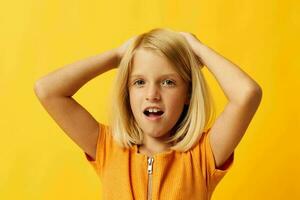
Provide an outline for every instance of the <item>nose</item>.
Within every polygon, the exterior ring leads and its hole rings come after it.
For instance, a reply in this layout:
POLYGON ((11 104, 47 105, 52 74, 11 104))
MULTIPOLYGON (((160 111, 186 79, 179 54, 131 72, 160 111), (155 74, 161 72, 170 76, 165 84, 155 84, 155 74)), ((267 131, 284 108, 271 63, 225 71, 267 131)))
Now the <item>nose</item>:
POLYGON ((149 85, 146 95, 146 100, 149 101, 157 101, 161 99, 159 88, 158 88, 154 85, 150 86, 152 85, 149 85))

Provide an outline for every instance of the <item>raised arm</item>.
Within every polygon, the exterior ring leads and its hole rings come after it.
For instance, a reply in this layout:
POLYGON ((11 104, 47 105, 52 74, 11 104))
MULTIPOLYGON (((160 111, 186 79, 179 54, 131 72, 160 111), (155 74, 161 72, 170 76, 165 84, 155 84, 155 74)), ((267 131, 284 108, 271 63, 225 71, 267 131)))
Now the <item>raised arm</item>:
POLYGON ((180 32, 187 40, 191 46, 195 54, 200 57, 203 63, 213 75, 215 77, 226 96, 229 101, 224 110, 216 120, 211 129, 210 140, 217 168, 221 168, 231 155, 245 133, 247 128, 251 121, 260 103, 262 96, 262 89, 252 78, 236 65, 201 42, 194 36, 190 33, 180 32))
POLYGON ((85 83, 97 76, 117 66, 116 53, 114 49, 102 53, 98 55, 87 58, 65 66, 41 78, 35 83, 34 88, 35 93, 43 107, 45 108, 48 113, 70 138, 85 152, 94 160, 96 153, 96 144, 99 132, 99 124, 91 114, 72 97, 85 83))

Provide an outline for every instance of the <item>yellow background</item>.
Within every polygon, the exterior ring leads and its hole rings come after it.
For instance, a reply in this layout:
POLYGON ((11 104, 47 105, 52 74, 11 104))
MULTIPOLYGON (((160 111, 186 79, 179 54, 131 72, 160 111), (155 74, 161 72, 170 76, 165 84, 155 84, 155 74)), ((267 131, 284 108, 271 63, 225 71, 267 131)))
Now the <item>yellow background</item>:
MULTIPOLYGON (((235 162, 230 171, 218 185, 213 195, 213 200, 300 199, 299 184, 300 174, 300 158, 299 71, 300 58, 299 53, 299 30, 300 10, 299 1, 270 0, 262 1, 214 0, 204 1, 172 0, 164 1, 160 0, 94 1, 54 0, 42 1, 38 0, 18 1, 1 1, 0 8, 0 61, 1 117, 0 124, 1 128, 0 151, 1 156, 0 173, 0 199, 50 200, 55 199, 101 199, 101 183, 92 168, 85 159, 83 152, 59 127, 45 111, 34 94, 33 87, 37 79, 58 68, 86 57, 97 54, 120 45, 130 37, 157 27, 167 27, 177 31, 193 32, 203 42, 239 66, 260 84, 263 89, 262 101, 245 135, 235 151, 235 162)), ((99 121, 107 123, 107 104, 113 78, 116 71, 113 70, 91 80, 73 96, 99 121)), ((203 69, 213 93, 219 114, 227 102, 224 94, 209 70, 203 69)))

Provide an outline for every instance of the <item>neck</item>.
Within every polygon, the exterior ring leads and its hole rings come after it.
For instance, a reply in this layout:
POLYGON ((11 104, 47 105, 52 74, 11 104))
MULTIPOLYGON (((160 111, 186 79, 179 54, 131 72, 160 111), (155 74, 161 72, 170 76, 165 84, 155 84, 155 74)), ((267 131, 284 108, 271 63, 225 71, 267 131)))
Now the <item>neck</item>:
POLYGON ((168 135, 170 134, 165 134, 167 135, 163 138, 157 138, 149 137, 149 136, 145 134, 143 144, 138 146, 141 153, 153 154, 163 152, 168 150, 171 145, 172 144, 165 144, 163 141, 170 136, 168 135))

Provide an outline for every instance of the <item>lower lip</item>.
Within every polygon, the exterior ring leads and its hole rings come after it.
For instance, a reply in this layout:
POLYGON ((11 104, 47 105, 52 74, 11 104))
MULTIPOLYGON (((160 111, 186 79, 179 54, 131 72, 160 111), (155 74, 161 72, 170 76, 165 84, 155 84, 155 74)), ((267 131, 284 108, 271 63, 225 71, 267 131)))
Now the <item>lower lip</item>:
POLYGON ((164 114, 164 112, 162 115, 158 116, 153 116, 149 117, 151 116, 144 115, 146 118, 147 119, 151 121, 157 121, 161 119, 164 114))

